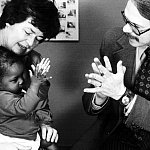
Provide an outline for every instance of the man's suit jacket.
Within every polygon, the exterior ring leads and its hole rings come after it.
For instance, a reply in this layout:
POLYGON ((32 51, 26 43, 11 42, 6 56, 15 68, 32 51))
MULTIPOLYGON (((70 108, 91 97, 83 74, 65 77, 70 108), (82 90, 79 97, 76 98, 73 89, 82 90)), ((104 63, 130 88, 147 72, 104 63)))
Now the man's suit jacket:
MULTIPOLYGON (((133 85, 133 76, 135 72, 135 66, 136 48, 133 47, 129 44, 128 37, 123 33, 122 28, 116 28, 109 30, 105 35, 101 45, 100 52, 100 59, 103 64, 103 56, 108 56, 112 65, 113 73, 116 73, 116 69, 117 63, 120 59, 121 60, 123 61, 123 65, 126 66, 126 69, 124 81, 125 85, 128 89, 132 89, 133 85)), ((123 120, 124 116, 124 112, 123 114, 124 109, 122 105, 117 101, 110 98, 109 99, 106 105, 101 108, 100 110, 96 111, 92 109, 92 105, 91 103, 93 98, 93 94, 89 93, 84 93, 83 97, 82 98, 85 111, 90 115, 98 115, 98 118, 101 123, 100 124, 99 133, 101 140, 99 141, 102 141, 112 133, 118 126, 123 120)), ((137 96, 137 99, 132 109, 125 122, 126 126, 127 126, 132 129, 136 128, 145 130, 150 131, 150 101, 140 96, 137 96)))

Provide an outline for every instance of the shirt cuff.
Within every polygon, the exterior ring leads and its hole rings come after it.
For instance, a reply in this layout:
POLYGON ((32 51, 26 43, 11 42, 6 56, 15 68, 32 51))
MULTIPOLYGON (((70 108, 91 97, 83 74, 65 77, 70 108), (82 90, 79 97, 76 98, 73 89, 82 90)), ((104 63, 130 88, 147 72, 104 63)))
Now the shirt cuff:
POLYGON ((105 102, 101 105, 99 105, 95 104, 96 94, 94 94, 92 101, 92 107, 94 110, 98 110, 105 106, 105 105, 108 101, 109 97, 106 98, 105 102))
POLYGON ((137 97, 136 93, 133 98, 129 104, 124 108, 124 112, 125 116, 128 116, 130 113, 134 105, 137 98, 137 97))

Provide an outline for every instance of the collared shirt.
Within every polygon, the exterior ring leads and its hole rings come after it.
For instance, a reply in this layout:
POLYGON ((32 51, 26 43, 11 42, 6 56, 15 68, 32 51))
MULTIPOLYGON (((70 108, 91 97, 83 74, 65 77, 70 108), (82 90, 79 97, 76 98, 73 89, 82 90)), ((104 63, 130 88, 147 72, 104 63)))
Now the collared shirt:
MULTIPOLYGON (((145 51, 147 47, 137 47, 136 50, 136 58, 135 62, 136 60, 135 69, 135 76, 137 72, 141 65, 143 60, 144 60, 145 56, 146 56, 144 52, 145 51)), ((137 98, 137 95, 135 95, 133 99, 131 101, 125 108, 126 111, 125 112, 124 110, 125 116, 128 116, 132 109, 137 98)))

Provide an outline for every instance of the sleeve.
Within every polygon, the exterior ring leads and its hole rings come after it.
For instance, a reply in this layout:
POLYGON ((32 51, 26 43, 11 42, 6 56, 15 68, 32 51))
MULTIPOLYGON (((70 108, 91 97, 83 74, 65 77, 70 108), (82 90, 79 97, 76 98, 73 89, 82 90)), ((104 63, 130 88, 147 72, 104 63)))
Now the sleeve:
POLYGON ((40 125, 44 124, 52 126, 52 121, 53 123, 52 118, 52 114, 50 110, 49 105, 50 104, 46 103, 45 107, 37 110, 36 113, 37 118, 40 125))
POLYGON ((30 79, 29 70, 32 70, 31 66, 32 64, 36 66, 41 60, 42 58, 40 54, 40 53, 37 52, 33 50, 29 53, 27 54, 29 55, 24 56, 24 60, 26 68, 25 66, 25 70, 23 75, 25 83, 23 89, 26 90, 27 90, 30 85, 31 81, 30 79))
POLYGON ((100 110, 101 109, 107 104, 109 97, 107 97, 105 101, 103 101, 105 102, 100 105, 97 105, 95 102, 95 100, 98 100, 96 99, 101 100, 103 99, 101 98, 96 97, 96 94, 94 94, 92 101, 92 106, 94 110, 100 110))
POLYGON ((86 113, 90 115, 99 115, 104 109, 110 105, 109 100, 110 102, 109 98, 107 101, 106 99, 106 102, 103 107, 102 107, 99 109, 94 109, 93 106, 92 101, 93 103, 94 94, 90 93, 84 93, 82 97, 83 106, 86 113))
POLYGON ((28 92, 22 96, 21 94, 21 96, 15 95, 9 92, 2 92, 0 95, 0 114, 10 116, 20 116, 29 114, 37 105, 39 101, 39 97, 35 94, 34 94, 30 88, 26 91, 28 92))
POLYGON ((146 99, 140 96, 137 96, 137 98, 133 107, 125 123, 126 123, 127 126, 131 128, 135 126, 136 124, 136 126, 144 129, 148 131, 150 131, 150 116, 149 118, 150 114, 150 101, 149 101, 146 99))
MULTIPOLYGON (((38 120, 38 121, 40 124, 44 124, 51 125, 52 123, 52 114, 50 110, 48 102, 49 102, 48 97, 48 93, 50 85, 50 83, 47 79, 46 81, 42 83, 39 89, 38 96, 40 98, 40 102, 38 104, 36 108, 36 116, 38 120)), ((27 67, 31 69, 31 64, 37 65, 41 60, 42 58, 41 54, 33 50, 28 54, 27 61, 29 66, 27 67)))
POLYGON ((40 99, 40 101, 37 107, 36 113, 37 119, 38 117, 38 121, 40 124, 44 124, 49 125, 51 126, 52 122, 52 114, 50 110, 49 103, 48 105, 49 100, 48 97, 48 93, 50 85, 49 81, 44 81, 46 82, 43 82, 39 89, 38 96, 40 99))
POLYGON ((42 101, 48 99, 48 93, 50 86, 50 82, 47 80, 40 85, 38 93, 38 98, 39 96, 42 101))

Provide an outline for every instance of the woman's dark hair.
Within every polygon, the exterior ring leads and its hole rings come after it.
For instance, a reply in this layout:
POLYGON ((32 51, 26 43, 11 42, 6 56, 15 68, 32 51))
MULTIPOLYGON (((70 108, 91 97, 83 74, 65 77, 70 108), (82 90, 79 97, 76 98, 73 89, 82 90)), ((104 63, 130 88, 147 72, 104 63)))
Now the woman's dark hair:
POLYGON ((45 38, 50 38, 48 39, 55 37, 59 32, 60 28, 60 24, 58 14, 58 10, 53 2, 49 0, 10 0, 12 1, 7 1, 4 7, 0 20, 0 29, 3 29, 6 25, 6 23, 10 23, 8 24, 12 25, 16 23, 20 23, 26 20, 27 18, 32 17, 32 22, 30 23, 36 27, 42 32, 43 32, 45 38))
POLYGON ((22 63, 23 65, 24 61, 23 63, 23 58, 20 56, 11 51, 4 47, 0 46, 0 83, 1 81, 5 75, 10 66, 11 66, 15 63, 22 63))

